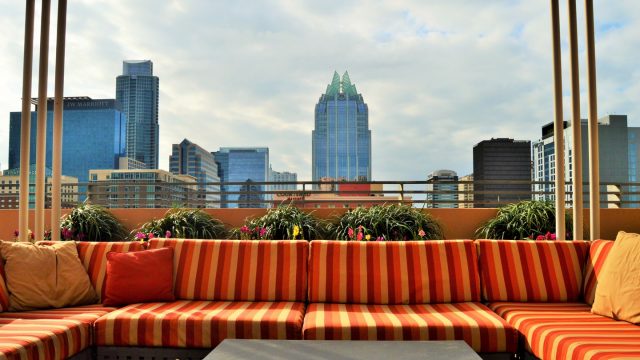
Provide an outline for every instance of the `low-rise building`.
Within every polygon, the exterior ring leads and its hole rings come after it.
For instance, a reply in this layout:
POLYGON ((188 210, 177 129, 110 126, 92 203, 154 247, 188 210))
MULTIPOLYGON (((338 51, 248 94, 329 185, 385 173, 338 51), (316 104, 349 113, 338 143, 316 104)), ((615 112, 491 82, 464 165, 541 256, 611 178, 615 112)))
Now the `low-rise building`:
MULTIPOLYGON (((0 177, 0 208, 5 209, 12 209, 19 208, 19 191, 20 169, 15 167, 14 169, 5 170, 0 177)), ((75 206, 78 201, 78 180, 76 177, 61 175, 61 208, 69 208, 75 206)), ((35 208, 35 165, 32 163, 29 175, 29 208, 35 208)), ((50 207, 51 203, 51 169, 45 168, 45 179, 46 183, 45 192, 45 207, 50 207)))
POLYGON ((191 207, 198 202, 197 195, 198 186, 196 178, 188 175, 176 175, 164 170, 156 169, 136 169, 132 170, 90 170, 89 176, 88 197, 90 202, 110 208, 154 208, 191 207))

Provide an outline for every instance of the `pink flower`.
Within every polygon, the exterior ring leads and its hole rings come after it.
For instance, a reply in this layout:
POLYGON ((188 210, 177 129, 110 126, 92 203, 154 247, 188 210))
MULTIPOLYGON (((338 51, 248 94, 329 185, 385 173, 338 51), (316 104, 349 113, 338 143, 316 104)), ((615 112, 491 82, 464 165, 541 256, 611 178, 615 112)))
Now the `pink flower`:
POLYGON ((137 232, 135 237, 137 237, 135 238, 141 240, 146 238, 146 235, 145 234, 141 232, 137 232))
POLYGON ((250 232, 249 228, 245 225, 246 226, 242 226, 240 229, 240 231, 244 233, 248 233, 250 232))
POLYGON ((536 238, 536 240, 545 240, 545 237, 542 235, 538 235, 536 238))
POLYGON ((556 235, 557 234, 553 233, 551 235, 550 233, 549 239, 552 240, 557 240, 556 235))
POLYGON ((262 227, 259 231, 259 236, 261 237, 265 236, 265 235, 267 231, 267 229, 263 227, 263 229, 262 227))
POLYGON ((378 237, 377 236, 376 241, 384 241, 384 237, 382 236, 378 237))
POLYGON ((165 238, 169 238, 173 235, 172 234, 168 229, 165 233, 165 238))
POLYGON ((349 239, 353 239, 354 235, 354 230, 351 228, 349 228, 348 231, 348 235, 349 239))
POLYGON ((151 232, 149 233, 148 234, 148 238, 149 240, 155 237, 155 235, 151 232))
POLYGON ((357 235, 357 240, 359 241, 363 240, 363 232, 359 231, 357 235))
POLYGON ((424 230, 422 229, 420 229, 418 233, 418 235, 422 238, 426 236, 426 234, 424 230))

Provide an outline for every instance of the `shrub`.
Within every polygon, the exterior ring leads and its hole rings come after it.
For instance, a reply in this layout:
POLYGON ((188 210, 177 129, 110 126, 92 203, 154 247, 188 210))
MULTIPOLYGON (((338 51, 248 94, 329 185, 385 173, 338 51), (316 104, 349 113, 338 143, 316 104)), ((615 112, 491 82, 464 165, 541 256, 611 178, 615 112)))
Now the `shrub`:
POLYGON ((104 207, 87 203, 84 203, 77 206, 68 214, 62 217, 61 222, 61 238, 65 240, 96 241, 124 241, 127 237, 127 231, 115 216, 104 207))
MULTIPOLYGON (((521 201, 521 202, 510 204, 500 208, 496 216, 488 221, 476 230, 476 238, 499 239, 535 239, 540 236, 544 238, 550 238, 555 231, 555 206, 553 202, 545 201, 521 201)), ((566 214, 565 222, 567 231, 567 238, 571 238, 572 226, 572 222, 570 214, 566 214)))
POLYGON ((296 239, 311 240, 323 238, 325 227, 324 223, 309 213, 304 212, 290 204, 277 206, 268 210, 266 214, 258 218, 246 220, 243 227, 234 230, 233 237, 243 239, 270 239, 275 240, 296 239))
POLYGON ((407 205, 395 204, 397 205, 378 205, 367 208, 361 207, 347 211, 330 226, 331 237, 340 240, 418 240, 443 239, 443 233, 440 223, 430 215, 420 210, 407 205))
POLYGON ((169 209, 162 218, 152 220, 142 225, 139 229, 132 232, 132 237, 142 240, 151 237, 168 237, 198 239, 218 239, 226 237, 226 232, 224 224, 203 211, 198 209, 169 209), (142 238, 140 234, 144 235, 142 238))

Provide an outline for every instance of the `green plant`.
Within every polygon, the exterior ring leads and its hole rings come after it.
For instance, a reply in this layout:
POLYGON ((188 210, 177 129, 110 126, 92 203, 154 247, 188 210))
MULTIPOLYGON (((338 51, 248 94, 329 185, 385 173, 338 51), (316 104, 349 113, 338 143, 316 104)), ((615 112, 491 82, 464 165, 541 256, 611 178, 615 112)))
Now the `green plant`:
POLYGON ((419 209, 406 205, 395 204, 393 205, 378 205, 367 208, 363 207, 356 208, 345 213, 330 225, 329 230, 331 237, 340 240, 416 240, 443 239, 443 232, 440 223, 430 215, 419 209))
POLYGON ((152 220, 144 224, 138 229, 132 231, 131 236, 136 239, 141 240, 147 239, 151 237, 167 237, 197 239, 218 239, 226 237, 226 232, 224 224, 203 211, 198 209, 183 209, 175 208, 167 211, 162 218, 152 220), (145 237, 140 237, 140 234, 145 234, 145 237))
POLYGON ((243 227, 234 230, 233 238, 258 238, 278 240, 281 239, 298 239, 311 240, 323 238, 325 227, 324 223, 309 213, 304 212, 290 204, 277 206, 268 210, 266 214, 258 218, 246 220, 243 227), (256 231, 259 237, 254 237, 250 235, 256 231), (249 233, 250 237, 246 236, 249 233))
POLYGON ((94 241, 121 241, 127 239, 127 231, 115 216, 105 208, 101 206, 88 203, 85 202, 73 208, 71 212, 62 217, 60 225, 61 227, 61 238, 67 240, 94 241))
MULTIPOLYGON (((534 239, 541 235, 547 238, 555 232, 555 207, 554 203, 547 201, 523 201, 516 203, 507 205, 499 209, 497 215, 493 218, 489 220, 476 230, 476 238, 499 239, 524 239, 529 238, 534 239)), ((572 223, 570 214, 566 214, 565 221, 567 232, 567 238, 570 238, 572 230, 572 223)))

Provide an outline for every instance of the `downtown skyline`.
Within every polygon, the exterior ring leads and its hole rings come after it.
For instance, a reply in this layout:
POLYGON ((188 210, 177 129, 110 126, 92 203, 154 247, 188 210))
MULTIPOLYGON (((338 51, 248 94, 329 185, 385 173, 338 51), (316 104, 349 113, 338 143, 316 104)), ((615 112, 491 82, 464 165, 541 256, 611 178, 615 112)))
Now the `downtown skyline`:
MULTIPOLYGON (((160 93, 160 168, 167 169, 170 145, 186 137, 207 149, 242 146, 269 146, 274 168, 297 172, 301 181, 311 179, 311 134, 315 101, 326 85, 327 72, 348 69, 369 103, 374 180, 422 179, 433 169, 450 168, 462 175, 472 172, 472 145, 482 140, 497 137, 538 140, 541 126, 552 120, 551 70, 548 4, 535 2, 507 3, 499 0, 470 5, 463 2, 400 2, 362 11, 357 2, 340 3, 334 7, 318 8, 314 3, 259 2, 247 9, 235 4, 196 2, 168 2, 158 6, 170 28, 143 12, 152 2, 113 2, 98 4, 82 0, 69 6, 67 61, 65 96, 86 95, 95 98, 115 98, 115 76, 121 72, 122 60, 136 58, 154 60, 154 71, 163 81, 160 93), (418 159, 421 166, 396 159, 418 159), (330 25, 321 21, 327 16, 336 18, 330 25), (117 34, 101 31, 109 25, 117 34), (145 42, 132 34, 144 34, 145 42), (203 21, 213 15, 213 21, 203 21)), ((633 54, 640 48, 639 3, 612 1, 596 5, 599 117, 614 114, 628 114, 630 126, 639 126, 640 71, 633 54)), ((0 53, 0 145, 0 161, 6 168, 9 112, 20 109, 21 71, 23 4, 0 0, 0 27, 5 37, 0 53)), ((568 73, 564 73, 565 114, 569 113, 568 73)), ((568 52, 563 52, 563 66, 568 64, 568 52)), ((583 95, 583 118, 587 114, 583 95)), ((580 22, 583 15, 579 5, 580 22)))

